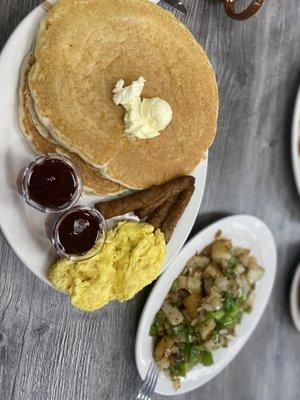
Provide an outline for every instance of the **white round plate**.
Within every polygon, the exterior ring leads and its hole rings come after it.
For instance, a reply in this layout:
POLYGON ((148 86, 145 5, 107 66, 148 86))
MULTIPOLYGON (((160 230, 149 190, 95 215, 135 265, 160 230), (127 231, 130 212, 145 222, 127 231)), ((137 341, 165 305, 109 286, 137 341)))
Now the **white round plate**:
POLYGON ((299 88, 296 100, 294 111, 292 127, 292 140, 291 144, 292 148, 291 147, 292 160, 293 170, 297 188, 299 194, 300 196, 300 88, 299 88))
POLYGON ((261 266, 265 268, 265 275, 257 285, 256 292, 256 301, 252 313, 245 315, 240 326, 238 335, 229 344, 228 348, 223 348, 213 352, 214 358, 214 364, 209 367, 199 365, 192 369, 182 381, 180 389, 176 391, 171 381, 166 374, 161 372, 155 392, 164 395, 179 395, 195 389, 205 384, 217 375, 229 364, 242 348, 254 330, 263 314, 271 293, 275 277, 277 257, 275 241, 272 234, 268 228, 262 221, 255 217, 245 215, 226 217, 211 225, 199 233, 185 245, 168 269, 159 279, 155 285, 145 305, 138 328, 135 351, 136 364, 141 378, 145 378, 149 366, 153 359, 153 340, 149 335, 150 327, 156 314, 160 308, 174 281, 182 271, 186 263, 191 257, 213 241, 217 231, 221 230, 224 236, 233 240, 233 245, 249 248, 261 266))
MULTIPOLYGON (((48 267, 54 259, 55 255, 44 230, 45 215, 37 212, 26 205, 21 197, 16 191, 16 180, 19 172, 34 156, 20 130, 18 123, 18 93, 20 68, 24 57, 31 49, 39 22, 46 13, 40 5, 25 18, 10 37, 0 56, 0 158, 1 162, 0 173, 0 224, 2 231, 11 247, 26 266, 42 280, 49 283, 46 275, 48 267)), ((184 214, 178 224, 167 249, 167 255, 163 270, 170 264, 184 244, 196 219, 203 195, 205 185, 207 166, 207 161, 203 161, 196 169, 193 174, 196 178, 196 190, 184 214)), ((80 203, 87 204, 92 204, 97 200, 97 196, 85 196, 80 203)))

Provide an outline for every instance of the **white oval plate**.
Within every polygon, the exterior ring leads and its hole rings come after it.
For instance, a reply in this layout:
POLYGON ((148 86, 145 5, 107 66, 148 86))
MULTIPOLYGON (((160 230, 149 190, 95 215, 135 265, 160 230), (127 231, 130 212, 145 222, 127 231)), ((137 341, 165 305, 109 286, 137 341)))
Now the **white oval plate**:
POLYGON ((296 100, 294 111, 292 127, 292 140, 291 144, 292 162, 294 174, 295 179, 297 188, 299 194, 300 196, 300 88, 299 88, 296 100))
POLYGON ((155 316, 173 283, 183 269, 186 263, 191 257, 213 241, 217 231, 221 230, 224 236, 233 240, 233 245, 249 248, 261 266, 265 268, 265 274, 262 280, 257 284, 256 293, 256 301, 252 313, 244 315, 237 337, 232 340, 227 348, 214 351, 214 364, 209 367, 199 365, 192 369, 182 381, 181 388, 175 392, 171 381, 166 374, 161 372, 155 392, 164 395, 179 395, 195 389, 205 384, 217 375, 229 364, 242 348, 254 330, 262 315, 269 300, 275 277, 277 257, 275 241, 272 234, 268 228, 262 221, 255 217, 245 215, 226 217, 211 225, 199 233, 187 243, 167 270, 159 279, 155 285, 145 305, 138 328, 135 351, 136 364, 141 378, 145 378, 149 366, 153 359, 153 340, 148 333, 155 316))
MULTIPOLYGON (((18 92, 20 68, 24 57, 31 49, 39 22, 46 12, 38 5, 21 23, 10 37, 0 56, 0 166, 0 226, 9 244, 20 259, 35 275, 47 283, 49 283, 46 275, 48 267, 55 257, 49 241, 46 237, 44 227, 45 215, 37 212, 24 204, 23 200, 16 192, 16 179, 19 172, 34 156, 20 131, 18 123, 18 92)), ((167 249, 167 255, 163 270, 170 264, 186 241, 196 218, 202 199, 205 185, 207 166, 207 159, 196 168, 193 174, 196 178, 196 190, 185 212, 177 226, 167 249)), ((92 204, 99 198, 95 196, 85 196, 80 203, 87 204, 92 204)))
POLYGON ((299 264, 294 275, 290 292, 290 308, 292 319, 294 323, 295 327, 300 334, 300 308, 299 301, 300 281, 300 264, 299 264))

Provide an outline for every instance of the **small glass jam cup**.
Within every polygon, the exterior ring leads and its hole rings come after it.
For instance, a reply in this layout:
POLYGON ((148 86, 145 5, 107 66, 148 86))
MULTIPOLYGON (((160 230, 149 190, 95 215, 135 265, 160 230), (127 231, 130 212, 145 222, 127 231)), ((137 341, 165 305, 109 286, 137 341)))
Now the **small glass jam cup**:
POLYGON ((67 158, 58 154, 47 154, 49 155, 39 156, 32 160, 20 174, 20 193, 24 198, 26 203, 37 210, 44 213, 55 213, 64 211, 74 206, 81 196, 83 188, 82 178, 80 173, 76 166, 67 158))
POLYGON ((52 231, 52 235, 51 240, 55 250, 59 256, 74 261, 83 261, 91 258, 98 254, 102 249, 107 237, 107 224, 105 219, 98 210, 85 206, 76 206, 61 214, 54 224, 52 231))

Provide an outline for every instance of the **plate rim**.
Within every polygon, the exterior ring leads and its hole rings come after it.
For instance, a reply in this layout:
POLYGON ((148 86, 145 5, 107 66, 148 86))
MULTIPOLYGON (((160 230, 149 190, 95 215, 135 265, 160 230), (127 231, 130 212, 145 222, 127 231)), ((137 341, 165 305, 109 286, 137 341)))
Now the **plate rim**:
POLYGON ((298 314, 299 310, 298 299, 298 292, 299 288, 298 287, 300 280, 300 262, 297 266, 292 279, 292 283, 290 289, 289 301, 291 318, 294 324, 296 330, 300 333, 300 319, 298 314))
MULTIPOLYGON (((140 357, 138 352, 142 345, 142 334, 143 326, 146 322, 146 316, 153 305, 154 297, 160 286, 164 284, 164 281, 168 281, 168 276, 173 266, 179 274, 180 272, 179 266, 177 271, 176 264, 177 260, 186 249, 192 246, 199 241, 201 236, 205 236, 210 231, 220 229, 220 225, 229 221, 237 222, 242 219, 248 219, 254 222, 258 222, 269 236, 271 240, 271 244, 274 257, 274 264, 272 267, 272 279, 269 283, 269 291, 268 295, 265 299, 264 307, 259 311, 259 317, 252 326, 250 334, 246 338, 242 345, 230 360, 229 362, 222 366, 216 373, 212 373, 210 377, 205 382, 201 383, 197 386, 193 386, 182 391, 176 392, 177 391, 168 392, 160 390, 161 391, 155 391, 155 393, 166 396, 176 396, 191 392, 206 384, 222 372, 235 358, 253 334, 263 315, 270 299, 274 286, 276 275, 278 258, 276 242, 273 234, 271 230, 265 222, 259 218, 255 216, 247 214, 238 214, 234 215, 230 215, 220 219, 210 224, 200 231, 184 245, 173 261, 169 266, 168 270, 163 273, 158 279, 151 291, 145 303, 139 320, 135 344, 135 361, 138 372, 141 379, 145 379, 141 372, 140 357)), ((181 264, 180 268, 185 268, 181 264)), ((168 290, 165 287, 164 290, 168 290)))
POLYGON ((300 194, 300 156, 299 152, 300 138, 300 88, 299 86, 297 93, 296 99, 294 107, 292 125, 292 132, 291 147, 292 163, 295 182, 299 196, 300 194))

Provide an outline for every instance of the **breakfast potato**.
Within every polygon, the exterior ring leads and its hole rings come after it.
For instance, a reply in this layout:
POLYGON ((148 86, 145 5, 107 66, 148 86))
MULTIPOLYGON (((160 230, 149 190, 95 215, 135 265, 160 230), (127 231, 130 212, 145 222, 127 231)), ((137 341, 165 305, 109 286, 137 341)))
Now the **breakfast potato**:
POLYGON ((180 324, 183 322, 184 318, 183 314, 175 307, 170 304, 171 303, 165 302, 162 307, 162 310, 164 313, 171 326, 175 326, 180 324))
POLYGON ((165 299, 162 308, 157 314, 149 332, 156 340, 157 346, 155 347, 154 358, 161 369, 167 369, 175 387, 180 387, 180 377, 186 376, 187 372, 196 365, 200 364, 208 366, 213 364, 213 356, 211 352, 222 347, 227 347, 231 339, 236 335, 238 326, 241 322, 244 314, 251 312, 255 298, 255 282, 263 277, 264 270, 259 265, 248 249, 234 247, 232 241, 221 237, 222 233, 218 232, 215 237, 215 241, 191 258, 173 284, 169 293, 165 299))
POLYGON ((191 294, 183 300, 183 303, 187 313, 191 320, 197 318, 198 314, 197 308, 198 309, 200 305, 201 299, 200 293, 194 293, 192 294, 191 294))
POLYGON ((211 256, 213 260, 218 260, 222 259, 229 260, 232 256, 230 251, 232 246, 231 245, 230 241, 222 239, 214 241, 213 243, 211 252, 211 256))
POLYGON ((174 341, 171 337, 167 336, 163 336, 163 337, 158 343, 155 348, 154 353, 154 360, 157 362, 161 361, 165 356, 167 351, 167 350, 171 349, 171 348, 175 342, 174 341))
POLYGON ((206 340, 212 333, 213 332, 215 327, 216 327, 216 322, 212 319, 204 321, 198 325, 198 329, 202 340, 206 340))

